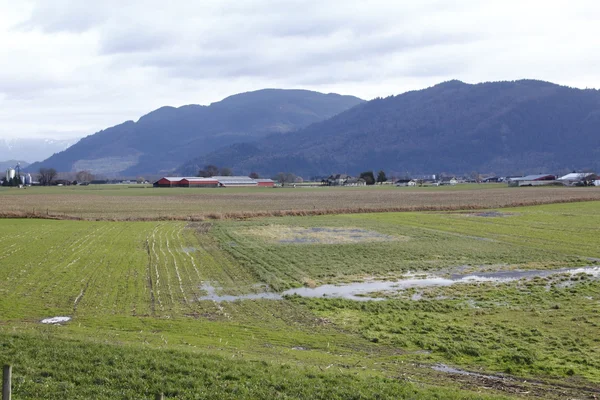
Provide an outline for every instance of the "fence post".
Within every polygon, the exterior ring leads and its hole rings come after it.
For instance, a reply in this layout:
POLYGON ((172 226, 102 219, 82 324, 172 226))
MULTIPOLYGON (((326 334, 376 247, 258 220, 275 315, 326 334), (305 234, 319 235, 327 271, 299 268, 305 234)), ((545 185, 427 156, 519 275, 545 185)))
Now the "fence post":
POLYGON ((11 382, 12 366, 10 365, 4 365, 3 370, 3 383, 2 396, 2 400, 11 400, 11 382))
POLYGON ((163 393, 157 393, 155 399, 158 400, 164 400, 164 396, 163 393))

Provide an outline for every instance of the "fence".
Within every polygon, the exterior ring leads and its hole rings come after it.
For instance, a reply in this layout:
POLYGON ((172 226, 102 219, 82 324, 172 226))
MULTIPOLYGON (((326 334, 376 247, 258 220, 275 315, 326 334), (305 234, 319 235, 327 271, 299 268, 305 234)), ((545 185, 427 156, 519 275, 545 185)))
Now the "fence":
MULTIPOLYGON (((11 400, 12 390, 12 385, 11 381, 12 377, 12 365, 5 365, 3 368, 3 373, 2 396, 2 400, 11 400)), ((155 400, 165 400, 164 396, 161 392, 155 395, 155 400)))

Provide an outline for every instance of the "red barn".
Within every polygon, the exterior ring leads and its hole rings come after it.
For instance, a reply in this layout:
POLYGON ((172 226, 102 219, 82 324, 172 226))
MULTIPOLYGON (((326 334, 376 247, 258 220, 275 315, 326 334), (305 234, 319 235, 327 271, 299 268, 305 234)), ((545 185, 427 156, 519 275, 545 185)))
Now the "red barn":
POLYGON ((273 180, 269 179, 255 179, 255 180, 258 184, 259 187, 274 187, 275 183, 273 180))
POLYGON ((154 188, 155 187, 179 187, 180 183, 183 178, 179 177, 164 177, 153 183, 154 188))
POLYGON ((180 182, 180 186, 185 187, 218 187, 219 183, 218 179, 208 178, 183 178, 180 182))

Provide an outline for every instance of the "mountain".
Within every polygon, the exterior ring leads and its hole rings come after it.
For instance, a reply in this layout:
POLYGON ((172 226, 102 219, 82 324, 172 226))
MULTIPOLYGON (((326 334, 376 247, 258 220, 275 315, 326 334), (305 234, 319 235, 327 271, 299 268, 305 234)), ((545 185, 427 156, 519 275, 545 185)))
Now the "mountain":
POLYGON ((15 167, 18 163, 22 169, 26 168, 29 164, 29 163, 25 161, 15 160, 8 160, 6 161, 0 161, 0 177, 2 177, 5 170, 9 168, 15 168, 15 167))
POLYGON ((197 165, 213 164, 230 167, 237 173, 256 171, 267 176, 280 172, 292 172, 306 177, 339 173, 355 174, 368 169, 379 169, 398 174, 435 173, 445 172, 459 174, 494 172, 498 174, 517 174, 566 171, 587 168, 600 170, 600 91, 575 89, 535 80, 522 80, 511 82, 494 82, 469 85, 459 81, 449 81, 426 89, 366 102, 322 122, 313 124, 287 137, 269 137, 258 141, 225 147, 208 155, 185 163, 178 171, 191 173, 197 165))
POLYGON ((108 176, 131 176, 145 174, 169 173, 186 160, 231 144, 259 139, 268 135, 288 133, 330 117, 363 102, 360 98, 332 94, 324 94, 303 90, 266 89, 232 96, 208 106, 190 105, 177 108, 171 107, 162 107, 140 118, 137 122, 129 121, 86 137, 70 148, 30 167, 31 171, 43 167, 52 167, 60 171, 72 171, 87 170, 93 173, 108 176))
POLYGON ((7 160, 23 160, 31 163, 37 161, 43 160, 49 157, 53 154, 62 151, 77 142, 78 139, 61 140, 51 139, 38 139, 31 138, 27 139, 0 139, 0 159, 7 160))

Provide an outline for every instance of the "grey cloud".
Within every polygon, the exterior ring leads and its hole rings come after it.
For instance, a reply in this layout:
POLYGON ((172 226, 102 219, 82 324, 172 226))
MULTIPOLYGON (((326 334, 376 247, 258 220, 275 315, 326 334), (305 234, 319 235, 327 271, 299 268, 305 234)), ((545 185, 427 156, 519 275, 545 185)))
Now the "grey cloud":
POLYGON ((108 18, 108 8, 99 8, 94 5, 86 1, 68 0, 53 0, 49 1, 41 1, 35 2, 31 16, 27 20, 16 25, 16 29, 27 30, 32 30, 39 29, 45 32, 52 33, 66 32, 75 33, 82 33, 103 22, 108 18))
POLYGON ((67 83, 49 79, 39 78, 33 78, 27 77, 22 79, 17 79, 13 78, 7 79, 0 79, 0 93, 4 94, 7 99, 13 99, 17 100, 30 99, 43 92, 53 90, 65 88, 69 86, 67 83))
POLYGON ((100 44, 100 53, 104 55, 143 52, 159 50, 168 46, 173 41, 173 37, 167 32, 146 31, 142 29, 128 29, 126 30, 118 30, 107 35, 102 38, 100 44))

